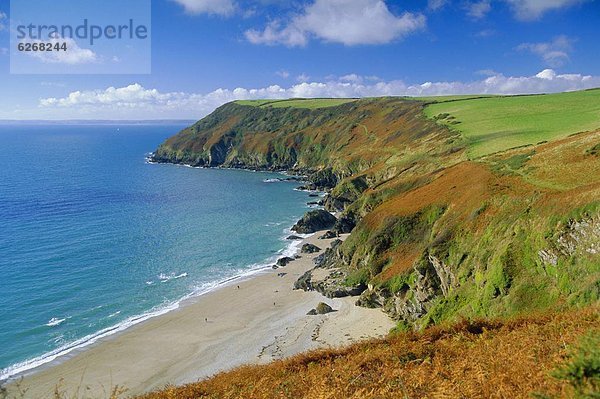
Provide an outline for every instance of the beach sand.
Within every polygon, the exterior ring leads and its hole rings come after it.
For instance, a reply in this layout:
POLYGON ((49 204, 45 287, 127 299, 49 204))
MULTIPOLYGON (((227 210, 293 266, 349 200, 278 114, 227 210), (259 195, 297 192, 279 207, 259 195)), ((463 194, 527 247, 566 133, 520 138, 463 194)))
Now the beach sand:
MULTIPOLYGON (((264 363, 316 348, 341 346, 362 339, 384 336, 395 325, 381 310, 361 308, 354 305, 356 298, 327 299, 318 293, 293 290, 293 282, 313 265, 315 254, 307 254, 283 268, 262 272, 244 280, 234 281, 218 289, 188 301, 176 310, 149 320, 99 342, 78 353, 47 366, 23 378, 19 385, 20 390, 26 390, 24 398, 51 398, 60 380, 59 390, 71 397, 75 393, 81 397, 107 397, 112 386, 127 387, 126 395, 134 395, 173 384, 177 385, 194 381, 243 364, 264 363), (305 314, 322 300, 337 311, 325 315, 309 316, 305 314)), ((320 232, 311 237, 304 240, 325 249, 332 240, 319 240, 320 232)), ((10 393, 16 394, 17 388, 14 383, 8 386, 10 393)))

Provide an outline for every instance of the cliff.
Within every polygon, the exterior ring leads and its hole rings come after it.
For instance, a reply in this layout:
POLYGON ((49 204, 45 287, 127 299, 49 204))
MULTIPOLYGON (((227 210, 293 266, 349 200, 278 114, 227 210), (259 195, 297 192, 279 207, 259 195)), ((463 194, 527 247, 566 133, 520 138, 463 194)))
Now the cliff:
MULTIPOLYGON (((521 314, 543 309, 591 303, 600 299, 600 163, 597 156, 600 130, 568 136, 554 130, 550 136, 554 141, 538 143, 539 136, 519 135, 519 147, 468 160, 472 148, 485 149, 485 139, 474 140, 460 132, 461 124, 477 124, 472 120, 456 120, 451 114, 431 115, 432 102, 396 98, 352 100, 331 106, 311 107, 308 100, 273 106, 276 102, 226 104, 207 117, 163 143, 154 154, 154 161, 216 167, 220 166, 272 170, 289 170, 309 175, 313 187, 329 190, 324 203, 327 210, 340 212, 333 234, 352 232, 345 242, 329 252, 327 262, 316 266, 331 270, 335 278, 318 283, 305 274, 298 288, 320 290, 326 295, 358 295, 357 305, 381 308, 397 320, 400 329, 417 328, 463 317, 489 317, 521 314)), ((577 114, 576 102, 564 107, 565 115, 577 114)), ((493 102, 493 98, 460 100, 470 105, 478 101, 493 102)), ((497 135, 490 134, 491 150, 497 146, 497 135)), ((530 96, 542 103, 553 96, 530 96)), ((485 114, 469 113, 471 119, 485 114)), ((581 101, 589 101, 587 92, 581 101)))

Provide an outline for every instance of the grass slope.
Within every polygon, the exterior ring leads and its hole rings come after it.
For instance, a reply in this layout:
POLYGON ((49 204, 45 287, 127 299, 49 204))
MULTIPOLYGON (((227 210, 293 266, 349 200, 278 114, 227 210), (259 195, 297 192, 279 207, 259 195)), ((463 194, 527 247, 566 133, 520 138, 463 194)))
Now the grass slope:
POLYGON ((237 104, 242 105, 260 107, 283 108, 289 107, 294 108, 312 109, 332 107, 355 101, 357 99, 351 99, 318 98, 314 99, 296 99, 274 100, 242 100, 236 101, 237 104))
POLYGON ((356 344, 343 349, 323 350, 300 355, 264 366, 245 366, 200 382, 180 387, 169 387, 161 391, 142 396, 141 399, 242 398, 246 399, 295 398, 365 399, 370 398, 511 398, 596 398, 600 387, 599 310, 597 306, 569 313, 531 316, 512 320, 459 322, 453 325, 432 328, 422 333, 401 333, 386 339, 356 344))
MULTIPOLYGON (((224 105, 207 117, 164 142, 156 152, 155 157, 159 160, 203 166, 225 166, 280 169, 304 168, 316 170, 330 167, 342 175, 349 175, 386 161, 388 165, 416 163, 427 158, 430 166, 443 160, 447 156, 460 157, 464 146, 458 134, 449 131, 424 117, 422 113, 424 103, 394 98, 347 100, 342 104, 321 108, 274 107, 269 106, 249 106, 232 103, 224 105), (397 156, 405 150, 411 151, 410 157, 397 156)), ((276 102, 289 105, 303 100, 276 102)), ((306 100, 314 105, 326 100, 306 100)))
POLYGON ((572 136, 562 140, 525 149, 517 149, 480 160, 462 162, 433 173, 416 185, 400 176, 365 192, 359 200, 349 206, 347 212, 368 211, 341 247, 343 265, 349 269, 351 277, 373 285, 374 292, 365 292, 360 300, 363 306, 381 306, 405 328, 426 326, 463 317, 493 317, 520 314, 551 308, 567 309, 575 304, 595 302, 600 298, 600 258, 594 248, 600 244, 600 229, 592 226, 600 222, 600 160, 590 152, 600 141, 600 131, 572 136), (571 227, 577 220, 589 224, 580 233, 571 227), (549 251, 558 254, 552 262, 540 255, 549 251), (557 249, 573 238, 569 251, 557 249))
POLYGON ((544 95, 516 96, 464 99, 456 98, 452 101, 431 98, 437 102, 428 106, 425 111, 426 115, 459 132, 466 137, 470 145, 469 155, 474 158, 516 147, 562 138, 574 133, 592 130, 600 127, 600 89, 584 91, 544 95))

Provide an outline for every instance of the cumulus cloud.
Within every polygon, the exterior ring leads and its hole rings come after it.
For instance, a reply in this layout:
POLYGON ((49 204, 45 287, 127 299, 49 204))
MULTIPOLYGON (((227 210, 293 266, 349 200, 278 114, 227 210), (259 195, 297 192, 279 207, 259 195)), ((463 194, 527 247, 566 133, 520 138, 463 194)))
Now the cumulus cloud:
MULTIPOLYGON (((42 51, 26 52, 31 56, 40 60, 45 63, 75 65, 84 64, 97 62, 99 58, 96 53, 89 49, 80 48, 76 42, 76 41, 71 38, 53 38, 44 42, 46 43, 60 44, 67 43, 67 51, 42 51)), ((36 42, 41 43, 40 39, 35 41, 36 42)))
POLYGON ((227 16, 232 14, 235 10, 235 4, 233 0, 172 0, 184 7, 185 11, 191 14, 209 14, 227 16))
POLYGON ((238 88, 232 90, 226 89, 218 89, 207 94, 200 94, 180 92, 161 92, 155 89, 148 89, 137 83, 125 87, 88 91, 75 91, 62 98, 46 98, 40 100, 40 107, 47 110, 52 110, 53 115, 59 115, 83 117, 87 115, 94 118, 120 119, 185 118, 194 119, 202 117, 224 103, 241 99, 269 99, 333 97, 416 96, 447 95, 458 94, 518 94, 569 91, 600 87, 600 76, 593 76, 578 74, 559 74, 550 68, 532 76, 512 77, 490 71, 483 79, 470 82, 426 82, 421 84, 411 85, 399 80, 389 81, 375 81, 355 75, 349 75, 333 80, 321 82, 303 82, 286 88, 276 85, 256 89, 238 88))
POLYGON ((491 4, 491 0, 481 0, 481 1, 466 3, 465 6, 468 16, 475 19, 480 19, 485 17, 492 9, 491 4))
POLYGON ((300 14, 292 18, 289 22, 273 21, 262 30, 256 30, 252 29, 245 32, 246 39, 254 44, 265 44, 270 45, 283 44, 291 47, 296 46, 305 46, 312 36, 328 42, 341 43, 348 46, 366 44, 385 44, 425 28, 426 18, 421 14, 407 12, 399 16, 392 14, 383 0, 316 0, 304 8, 300 14))
POLYGON ((539 18, 548 11, 556 10, 572 6, 586 2, 587 0, 504 0, 510 5, 518 19, 525 20, 534 20, 539 18))
POLYGON ((569 61, 569 53, 572 49, 573 40, 564 35, 560 35, 549 42, 531 43, 523 43, 518 46, 516 50, 530 52, 540 57, 548 66, 555 67, 560 67, 569 61))

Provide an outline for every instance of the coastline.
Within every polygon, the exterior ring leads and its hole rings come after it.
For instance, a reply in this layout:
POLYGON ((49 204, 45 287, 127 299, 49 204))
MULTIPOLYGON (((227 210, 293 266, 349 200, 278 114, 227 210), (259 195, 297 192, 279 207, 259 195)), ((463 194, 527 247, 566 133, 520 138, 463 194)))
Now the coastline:
MULTIPOLYGON (((60 381, 60 391, 70 396, 76 393, 108 392, 114 386, 125 387, 128 395, 134 395, 172 384, 178 385, 194 381, 237 366, 250 363, 265 363, 316 348, 341 346, 358 340, 385 335, 395 324, 381 310, 356 307, 352 297, 329 299, 316 292, 293 291, 293 283, 306 271, 314 266, 313 260, 321 251, 313 254, 302 254, 300 258, 277 270, 262 270, 247 276, 233 279, 202 295, 184 300, 179 308, 146 320, 114 335, 102 339, 79 352, 63 358, 56 364, 48 364, 23 377, 18 383, 12 382, 7 387, 11 395, 25 389, 24 398, 51 398, 60 381), (320 302, 328 303, 337 312, 316 316, 305 315, 320 302)), ((318 239, 323 232, 318 232, 300 242, 295 248, 299 248, 305 243, 312 243, 325 250, 333 239, 318 239)))

